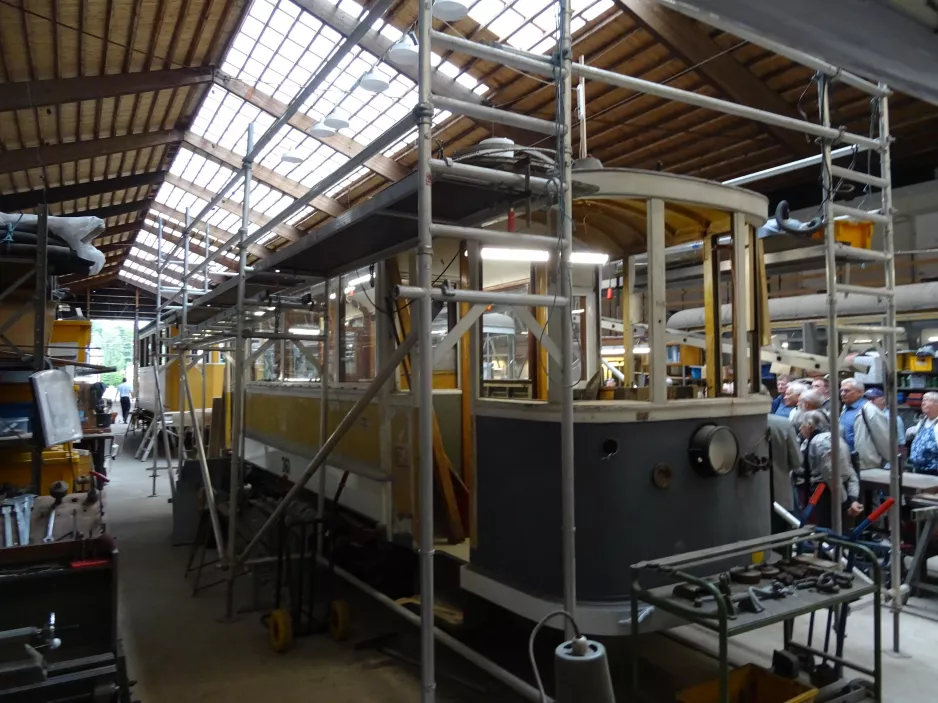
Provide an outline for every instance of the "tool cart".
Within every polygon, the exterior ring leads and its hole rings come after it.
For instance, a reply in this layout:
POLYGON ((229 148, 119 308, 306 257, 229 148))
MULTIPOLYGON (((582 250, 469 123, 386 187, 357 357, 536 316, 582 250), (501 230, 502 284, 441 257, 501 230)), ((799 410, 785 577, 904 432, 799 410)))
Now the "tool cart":
POLYGON ((637 696, 639 681, 639 648, 637 644, 641 625, 640 603, 644 603, 717 633, 719 637, 719 675, 717 696, 705 699, 721 703, 732 703, 728 651, 728 638, 778 623, 784 623, 783 651, 812 662, 816 657, 839 678, 844 667, 869 677, 868 688, 877 701, 882 701, 881 634, 881 599, 882 569, 869 548, 808 528, 803 528, 771 536, 639 563, 632 566, 631 616, 633 689, 637 696), (849 661, 843 657, 848 605, 870 594, 873 598, 874 619, 873 667, 849 661), (792 556, 798 546, 811 545, 820 547, 822 543, 841 550, 849 563, 858 555, 868 559, 872 566, 871 583, 841 566, 841 562, 792 556), (822 610, 829 610, 823 650, 812 646, 813 619, 807 644, 793 640, 793 619, 822 610), (773 551, 787 556, 776 562, 739 566, 742 561, 760 553, 767 556, 773 551), (646 588, 641 581, 660 581, 664 578, 671 583, 646 588), (698 575, 709 571, 715 575, 706 578, 698 575))

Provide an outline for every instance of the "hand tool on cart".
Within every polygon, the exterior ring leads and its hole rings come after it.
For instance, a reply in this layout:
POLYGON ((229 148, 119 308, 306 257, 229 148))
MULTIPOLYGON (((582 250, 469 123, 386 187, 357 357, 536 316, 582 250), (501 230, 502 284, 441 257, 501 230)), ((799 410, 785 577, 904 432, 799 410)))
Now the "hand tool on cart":
POLYGON ((48 543, 53 541, 53 533, 57 508, 61 505, 63 499, 68 494, 69 488, 67 484, 63 481, 55 481, 50 488, 50 494, 53 498, 54 502, 50 509, 47 524, 46 531, 43 542, 48 543))
POLYGON ((21 545, 26 545, 30 543, 31 521, 30 516, 36 496, 32 494, 26 494, 6 499, 8 503, 11 505, 16 519, 19 543, 21 545))
POLYGON ((13 537, 11 516, 13 507, 7 504, 3 504, 0 508, 2 510, 3 528, 4 546, 9 547, 14 546, 14 541, 13 537))
POLYGON ((852 541, 856 541, 869 526, 871 523, 875 522, 887 512, 896 502, 894 498, 890 497, 885 500, 880 506, 873 511, 854 528, 847 538, 852 541))

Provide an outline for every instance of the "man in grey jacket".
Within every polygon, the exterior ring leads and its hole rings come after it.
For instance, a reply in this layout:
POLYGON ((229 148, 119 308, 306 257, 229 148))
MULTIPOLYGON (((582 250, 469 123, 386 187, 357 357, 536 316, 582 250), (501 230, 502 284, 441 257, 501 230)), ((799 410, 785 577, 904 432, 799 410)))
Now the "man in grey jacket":
POLYGON ((796 429, 788 419, 777 415, 768 414, 768 424, 770 448, 772 463, 772 500, 791 512, 794 508, 791 474, 800 470, 802 462, 802 457, 796 433, 796 429))
POLYGON ((815 510, 811 520, 814 524, 830 526, 831 507, 838 504, 850 519, 862 513, 863 507, 859 502, 860 485, 858 476, 849 460, 846 441, 840 438, 839 471, 840 485, 835 499, 830 498, 836 487, 831 482, 833 473, 832 450, 833 438, 830 431, 829 420, 822 412, 816 410, 805 413, 802 417, 801 434, 805 438, 802 446, 803 466, 807 481, 804 492, 805 502, 818 484, 825 483, 828 488, 815 510))
POLYGON ((894 460, 896 452, 890 443, 888 417, 872 403, 863 398, 865 389, 862 383, 854 379, 845 379, 841 384, 841 395, 844 405, 841 415, 841 434, 847 442, 856 458, 856 468, 860 471, 875 468, 882 468, 894 460))

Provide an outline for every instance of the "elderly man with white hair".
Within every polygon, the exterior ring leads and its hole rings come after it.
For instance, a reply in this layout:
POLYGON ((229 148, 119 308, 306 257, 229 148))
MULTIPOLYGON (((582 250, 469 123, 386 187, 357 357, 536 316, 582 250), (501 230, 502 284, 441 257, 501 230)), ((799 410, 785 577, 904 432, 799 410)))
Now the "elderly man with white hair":
POLYGON ((909 430, 910 434, 914 432, 915 436, 910 449, 908 464, 917 473, 938 475, 938 392, 931 391, 924 394, 921 401, 922 419, 917 426, 909 430))
POLYGON ((873 468, 884 468, 895 454, 895 450, 890 445, 888 420, 884 413, 863 397, 865 388, 862 382, 852 378, 841 381, 840 394, 843 405, 840 416, 841 434, 849 446, 855 468, 861 471, 873 468))
POLYGON ((826 410, 823 409, 824 399, 819 392, 811 388, 807 388, 801 392, 797 408, 790 414, 790 420, 796 431, 800 429, 800 420, 804 413, 813 410, 817 410, 829 416, 826 410))
POLYGON ((788 383, 785 391, 782 404, 775 410, 773 414, 789 419, 797 407, 802 393, 806 390, 807 386, 799 382, 792 381, 788 383))

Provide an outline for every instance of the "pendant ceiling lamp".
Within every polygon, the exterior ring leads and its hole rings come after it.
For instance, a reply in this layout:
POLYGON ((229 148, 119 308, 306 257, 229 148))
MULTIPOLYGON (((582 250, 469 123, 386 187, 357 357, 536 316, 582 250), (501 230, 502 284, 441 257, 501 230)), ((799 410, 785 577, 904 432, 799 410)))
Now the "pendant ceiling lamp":
POLYGON ((336 130, 348 128, 349 126, 348 114, 344 111, 336 107, 324 120, 325 125, 330 128, 336 130))
POLYGON ((318 121, 309 131, 311 136, 319 138, 327 138, 335 135, 335 130, 327 125, 324 121, 318 121))
POLYGON ((392 61, 409 66, 416 66, 418 62, 419 52, 416 36, 412 32, 405 35, 388 50, 388 56, 392 61))
POLYGON ((432 8, 432 15, 436 18, 448 22, 455 22, 467 16, 469 7, 467 0, 434 0, 432 8))
POLYGON ((365 90, 375 93, 381 93, 388 89, 390 85, 386 78, 376 71, 372 69, 364 74, 359 81, 359 85, 365 90))

